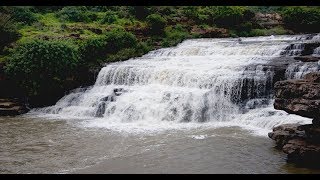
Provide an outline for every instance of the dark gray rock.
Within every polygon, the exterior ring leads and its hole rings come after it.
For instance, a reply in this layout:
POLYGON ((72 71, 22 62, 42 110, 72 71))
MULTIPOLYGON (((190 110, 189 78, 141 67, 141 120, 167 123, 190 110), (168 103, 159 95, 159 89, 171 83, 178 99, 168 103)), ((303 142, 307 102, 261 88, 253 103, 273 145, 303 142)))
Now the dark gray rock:
POLYGON ((95 114, 95 117, 103 117, 103 115, 105 112, 106 107, 106 103, 104 102, 100 102, 102 103, 99 103, 97 110, 95 114))
POLYGON ((100 99, 100 101, 113 102, 115 101, 115 97, 111 95, 109 95, 105 97, 100 99))

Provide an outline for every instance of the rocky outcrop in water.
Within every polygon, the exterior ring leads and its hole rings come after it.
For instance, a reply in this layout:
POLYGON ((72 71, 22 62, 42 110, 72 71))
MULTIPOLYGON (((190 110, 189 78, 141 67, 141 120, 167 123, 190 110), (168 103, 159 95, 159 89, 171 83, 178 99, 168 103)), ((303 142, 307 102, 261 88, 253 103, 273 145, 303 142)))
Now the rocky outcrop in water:
POLYGON ((274 105, 275 109, 283 110, 289 113, 299 115, 304 117, 313 118, 312 124, 303 125, 297 124, 287 124, 276 127, 268 135, 271 139, 275 140, 278 148, 282 149, 288 156, 288 161, 291 161, 304 164, 304 165, 311 166, 319 165, 320 159, 320 73, 310 73, 306 75, 304 79, 298 80, 294 80, 280 81, 275 84, 275 101, 274 105))
POLYGON ((105 97, 101 98, 96 111, 95 113, 95 117, 103 117, 103 115, 105 112, 107 106, 110 102, 114 102, 116 101, 116 97, 121 95, 126 92, 128 92, 122 88, 115 88, 114 90, 113 88, 113 93, 105 97))

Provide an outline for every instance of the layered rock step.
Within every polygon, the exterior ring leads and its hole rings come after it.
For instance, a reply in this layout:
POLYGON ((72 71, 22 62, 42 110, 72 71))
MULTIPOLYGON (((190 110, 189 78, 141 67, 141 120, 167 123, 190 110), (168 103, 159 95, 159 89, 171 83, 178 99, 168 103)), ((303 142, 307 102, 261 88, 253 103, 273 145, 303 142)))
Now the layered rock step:
POLYGON ((313 166, 320 167, 320 72, 306 74, 304 78, 305 79, 295 80, 280 81, 276 83, 274 88, 275 92, 275 101, 274 105, 275 109, 283 110, 289 113, 299 115, 304 117, 313 118, 312 124, 303 125, 299 124, 286 124, 273 128, 273 132, 271 132, 267 135, 272 139, 275 140, 278 148, 282 149, 288 156, 288 161, 299 163, 301 163, 306 166, 313 166))
POLYGON ((28 108, 17 100, 13 99, 0 99, 0 116, 12 116, 22 114, 27 112, 28 110, 28 108))

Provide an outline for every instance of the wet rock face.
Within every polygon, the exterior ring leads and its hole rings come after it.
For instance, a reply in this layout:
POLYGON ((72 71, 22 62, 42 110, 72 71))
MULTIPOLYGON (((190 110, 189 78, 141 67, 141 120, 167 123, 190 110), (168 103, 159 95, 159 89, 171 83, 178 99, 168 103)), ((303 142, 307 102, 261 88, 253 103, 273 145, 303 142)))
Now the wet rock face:
POLYGON ((304 62, 318 62, 320 59, 320 57, 310 56, 298 56, 293 58, 296 60, 298 60, 304 62))
POLYGON ((310 73, 305 76, 305 79, 301 80, 294 80, 280 81, 276 83, 274 88, 275 92, 275 101, 274 105, 275 109, 283 110, 289 113, 300 115, 305 117, 314 118, 319 118, 320 112, 320 73, 310 73))

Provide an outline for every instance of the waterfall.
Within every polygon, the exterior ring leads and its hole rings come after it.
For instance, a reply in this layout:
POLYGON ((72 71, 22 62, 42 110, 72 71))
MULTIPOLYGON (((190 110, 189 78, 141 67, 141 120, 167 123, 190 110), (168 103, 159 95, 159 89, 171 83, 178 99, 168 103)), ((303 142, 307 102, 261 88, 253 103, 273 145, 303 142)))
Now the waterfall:
MULTIPOLYGON (((273 89, 275 70, 270 64, 276 57, 293 56, 299 55, 304 47, 303 43, 315 40, 307 35, 300 35, 290 36, 283 35, 263 37, 235 38, 200 39, 185 40, 176 47, 159 49, 151 52, 141 57, 130 59, 126 61, 109 64, 102 68, 94 85, 90 87, 77 89, 61 99, 53 106, 32 110, 30 114, 57 118, 72 119, 88 119, 87 123, 92 126, 115 128, 137 125, 134 128, 141 128, 145 125, 152 125, 158 128, 160 125, 173 126, 178 124, 184 126, 225 124, 269 130, 274 126, 284 123, 311 123, 310 119, 288 114, 284 112, 273 109, 273 89)), ((295 62, 288 66, 285 77, 290 78, 300 78, 303 73, 318 70, 314 64, 295 62)))

